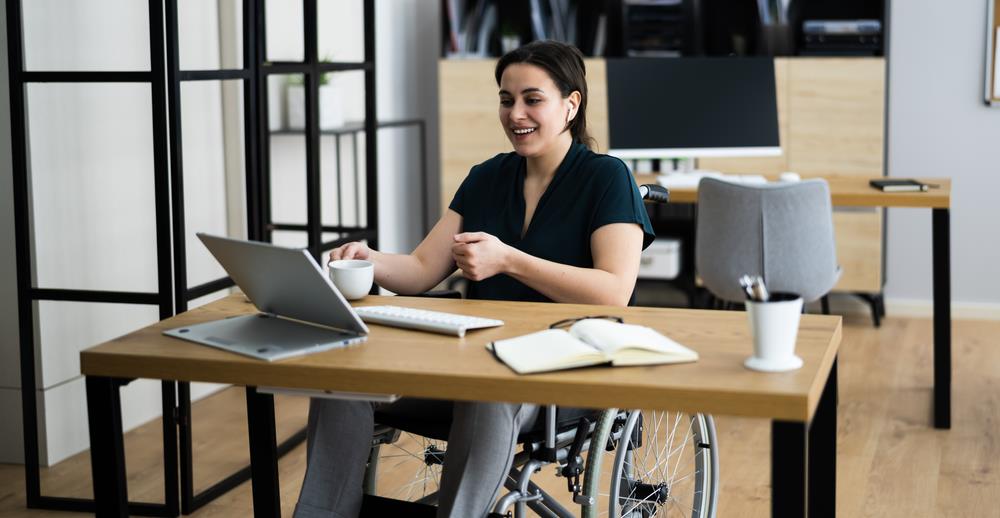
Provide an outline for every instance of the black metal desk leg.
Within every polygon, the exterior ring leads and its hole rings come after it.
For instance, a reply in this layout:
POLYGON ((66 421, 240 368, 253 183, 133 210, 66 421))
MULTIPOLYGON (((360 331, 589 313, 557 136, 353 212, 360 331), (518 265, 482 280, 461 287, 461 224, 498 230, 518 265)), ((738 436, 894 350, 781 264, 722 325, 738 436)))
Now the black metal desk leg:
POLYGON ((838 362, 835 360, 808 432, 808 497, 809 518, 836 516, 836 488, 837 418, 838 362))
POLYGON ((835 360, 811 424, 776 420, 772 422, 771 467, 772 489, 772 518, 817 517, 834 517, 836 510, 837 359, 835 360))
POLYGON ((92 477, 97 517, 128 517, 128 509, 124 451, 119 389, 122 382, 113 378, 86 376, 86 384, 92 477))
POLYGON ((933 244, 934 353, 934 427, 941 429, 951 429, 951 341, 950 250, 950 211, 946 208, 937 208, 932 210, 933 244))
POLYGON ((252 479, 253 506, 255 518, 281 516, 277 464, 277 449, 273 395, 258 393, 255 387, 247 387, 246 392, 249 444, 252 479))
POLYGON ((774 420, 772 424, 771 465, 771 517, 776 518, 797 518, 806 516, 807 490, 807 427, 806 423, 774 420))

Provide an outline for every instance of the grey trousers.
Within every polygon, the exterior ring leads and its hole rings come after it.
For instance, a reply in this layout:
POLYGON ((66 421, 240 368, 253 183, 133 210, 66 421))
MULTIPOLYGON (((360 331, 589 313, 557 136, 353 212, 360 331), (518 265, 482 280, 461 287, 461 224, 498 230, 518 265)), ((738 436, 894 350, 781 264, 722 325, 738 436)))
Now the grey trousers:
MULTIPOLYGON (((471 518, 486 516, 498 496, 513 460, 518 432, 532 428, 539 412, 539 406, 526 404, 454 402, 447 449, 440 486, 438 517, 471 518)), ((310 402, 307 443, 307 469, 295 512, 297 518, 325 517, 352 518, 357 516, 361 508, 363 479, 373 433, 374 403, 313 398, 310 402)), ((440 401, 440 407, 432 413, 439 413, 441 419, 447 419, 452 403, 440 401)))

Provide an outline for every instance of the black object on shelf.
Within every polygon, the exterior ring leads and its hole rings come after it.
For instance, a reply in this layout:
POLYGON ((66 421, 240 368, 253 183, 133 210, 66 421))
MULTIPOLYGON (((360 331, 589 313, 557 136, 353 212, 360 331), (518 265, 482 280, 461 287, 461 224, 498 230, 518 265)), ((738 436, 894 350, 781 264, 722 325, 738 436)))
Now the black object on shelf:
POLYGON ((805 20, 802 25, 802 39, 800 55, 878 55, 882 48, 882 23, 878 20, 868 19, 858 20, 805 20))
POLYGON ((696 36, 698 27, 695 14, 695 3, 691 0, 669 0, 654 2, 639 0, 625 0, 622 5, 623 12, 622 35, 624 54, 631 57, 671 57, 696 54, 700 51, 696 36))

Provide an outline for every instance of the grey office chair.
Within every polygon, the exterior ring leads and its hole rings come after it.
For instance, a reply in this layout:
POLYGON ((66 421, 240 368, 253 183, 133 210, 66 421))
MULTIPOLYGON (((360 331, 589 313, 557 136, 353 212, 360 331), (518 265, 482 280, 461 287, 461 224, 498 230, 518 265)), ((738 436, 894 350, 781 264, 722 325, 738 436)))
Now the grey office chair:
POLYGON ((697 270, 706 288, 717 298, 731 302, 741 302, 746 298, 738 280, 742 274, 761 275, 771 291, 793 292, 801 295, 806 302, 823 298, 823 312, 829 313, 825 297, 839 279, 841 271, 837 263, 829 188, 824 180, 818 179, 789 183, 741 184, 705 177, 699 185, 695 257, 697 270))

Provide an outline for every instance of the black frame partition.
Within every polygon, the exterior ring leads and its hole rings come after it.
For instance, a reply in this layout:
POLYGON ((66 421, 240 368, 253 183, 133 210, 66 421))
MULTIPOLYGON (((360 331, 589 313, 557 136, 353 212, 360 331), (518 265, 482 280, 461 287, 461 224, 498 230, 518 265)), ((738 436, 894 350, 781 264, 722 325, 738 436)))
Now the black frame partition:
MULTIPOLYGON (((167 109, 162 0, 149 0, 150 71, 27 71, 24 67, 23 30, 20 0, 7 0, 6 4, 11 116, 12 160, 17 275, 18 317, 26 498, 28 508, 95 513, 94 500, 88 499, 51 496, 41 494, 36 399, 34 305, 39 301, 64 301, 153 305, 158 306, 161 320, 173 315, 169 194, 170 188, 167 166, 167 126, 164 114, 167 109), (39 288, 34 286, 31 233, 30 181, 28 169, 27 114, 25 91, 30 83, 148 83, 151 87, 152 106, 157 264, 158 291, 154 293, 39 288)), ((129 502, 129 514, 145 516, 176 516, 179 508, 177 493, 177 432, 174 418, 175 390, 173 381, 163 381, 161 386, 163 415, 162 420, 164 463, 164 503, 129 502)))
MULTIPOLYGON (((257 73, 259 49, 257 27, 257 4, 252 0, 242 0, 243 22, 242 32, 243 66, 238 69, 200 70, 181 70, 179 60, 179 28, 177 0, 165 0, 166 32, 166 80, 169 101, 167 115, 170 131, 170 165, 174 278, 174 309, 176 314, 186 311, 191 300, 231 287, 235 284, 227 276, 188 288, 185 212, 184 208, 181 83, 185 81, 206 81, 241 80, 243 87, 244 119, 244 162, 247 196, 247 234, 250 239, 261 240, 257 200, 259 196, 260 186, 256 172, 260 166, 257 160, 259 112, 257 73)), ((247 479, 249 468, 242 469, 198 493, 194 492, 191 395, 190 382, 177 382, 177 405, 174 411, 178 435, 180 513, 189 514, 247 479)), ((305 438, 296 436, 291 439, 288 450, 305 438)))
MULTIPOLYGON (((259 40, 260 64, 258 70, 261 99, 266 101, 268 87, 267 76, 281 74, 303 74, 305 95, 305 121, 306 163, 306 225, 294 224, 273 221, 271 207, 270 138, 272 134, 300 133, 302 131, 269 131, 266 106, 261 111, 262 122, 259 126, 261 147, 261 188, 258 200, 262 220, 263 240, 270 241, 274 230, 306 231, 309 252, 318 260, 322 251, 349 241, 367 239, 373 247, 377 246, 378 213, 377 196, 377 124, 375 73, 375 15, 374 0, 364 0, 364 60, 360 62, 321 62, 318 55, 317 0, 303 0, 304 31, 303 36, 304 60, 300 62, 288 61, 267 61, 265 40, 262 35, 259 40), (366 213, 365 226, 321 225, 320 166, 320 135, 325 134, 338 134, 337 130, 319 130, 319 88, 322 74, 361 70, 364 74, 365 89, 365 118, 358 128, 344 128, 355 135, 359 129, 366 135, 365 144, 366 213), (335 232, 341 236, 327 243, 322 241, 322 232, 335 232)), ((264 0, 258 0, 262 13, 264 0)), ((340 180, 340 168, 338 162, 337 175, 340 180)), ((265 34, 261 21, 260 34, 265 34)))
MULTIPOLYGON (((189 288, 187 283, 180 84, 185 81, 241 80, 243 85, 244 149, 248 238, 270 242, 273 230, 300 230, 308 233, 308 248, 317 260, 323 250, 351 240, 366 239, 377 247, 377 128, 417 125, 422 154, 425 146, 424 121, 376 122, 374 0, 364 0, 364 62, 355 63, 321 63, 318 58, 317 0, 303 0, 304 24, 305 59, 301 62, 268 62, 266 58, 264 0, 242 0, 242 69, 181 70, 179 65, 177 0, 148 0, 151 71, 24 71, 21 0, 6 0, 10 87, 19 329, 27 507, 32 508, 95 513, 94 500, 41 495, 35 369, 34 303, 45 300, 157 305, 161 320, 187 310, 189 301, 233 286, 226 276, 189 288), (151 84, 153 135, 158 292, 154 293, 49 289, 33 287, 30 189, 25 90, 28 84, 44 82, 119 82, 151 84), (270 132, 267 118, 267 79, 270 74, 302 73, 306 89, 307 220, 305 225, 272 222, 270 206, 270 132), (364 226, 321 225, 320 134, 365 133, 366 220, 364 226), (338 131, 319 130, 318 93, 321 74, 359 69, 365 76, 365 121, 338 131), (322 232, 337 232, 337 240, 322 243, 322 232)), ((162 381, 162 414, 164 469, 164 503, 129 503, 129 514, 147 516, 175 516, 190 513, 251 477, 250 465, 196 494, 193 488, 190 383, 162 381)), ((306 439, 304 428, 276 447, 281 455, 306 439)), ((121 416, 109 416, 118 420, 117 437, 91 439, 121 444, 121 416)), ((421 156, 421 176, 426 184, 426 159, 421 156)), ((426 208, 426 185, 422 198, 426 208)), ((357 160, 353 172, 358 177, 357 160)))

